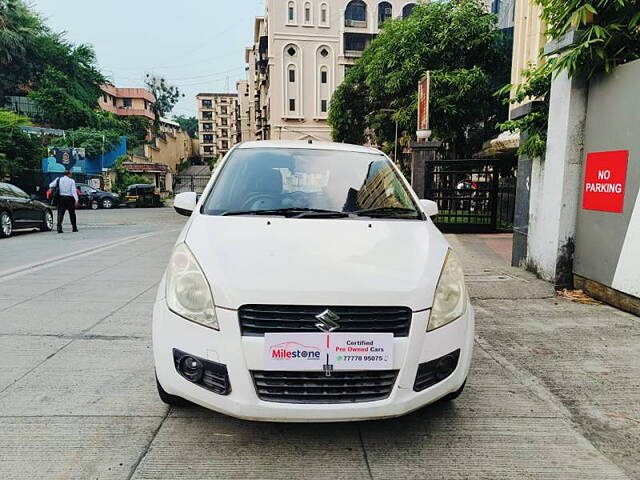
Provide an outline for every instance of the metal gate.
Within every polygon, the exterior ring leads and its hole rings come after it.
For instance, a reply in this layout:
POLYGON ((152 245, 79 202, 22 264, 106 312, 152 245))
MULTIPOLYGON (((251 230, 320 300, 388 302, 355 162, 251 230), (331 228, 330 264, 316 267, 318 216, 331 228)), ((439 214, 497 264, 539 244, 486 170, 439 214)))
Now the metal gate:
POLYGON ((425 178, 425 197, 438 203, 439 213, 435 220, 436 225, 444 232, 459 233, 467 233, 511 231, 513 227, 513 218, 515 206, 516 176, 516 167, 513 161, 492 159, 438 160, 426 161, 425 178))
POLYGON ((186 192, 195 192, 199 194, 202 194, 211 177, 211 175, 174 175, 173 190, 175 194, 186 192))

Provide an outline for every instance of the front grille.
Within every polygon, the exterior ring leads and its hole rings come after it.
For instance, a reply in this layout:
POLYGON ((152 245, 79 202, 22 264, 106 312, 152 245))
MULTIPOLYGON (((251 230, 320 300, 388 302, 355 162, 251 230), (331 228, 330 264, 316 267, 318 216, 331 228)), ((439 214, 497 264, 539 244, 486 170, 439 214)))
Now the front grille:
POLYGON ((339 332, 393 333, 397 337, 407 336, 409 332, 412 312, 408 307, 371 307, 319 306, 243 305, 238 312, 242 335, 247 336, 262 336, 266 333, 293 332, 318 332, 316 315, 320 314, 328 308, 339 316, 339 332))
POLYGON ((323 372, 255 371, 251 371, 258 397, 262 400, 273 402, 296 403, 343 403, 366 402, 386 399, 390 394, 398 374, 397 370, 380 371, 332 372, 329 377, 323 372))

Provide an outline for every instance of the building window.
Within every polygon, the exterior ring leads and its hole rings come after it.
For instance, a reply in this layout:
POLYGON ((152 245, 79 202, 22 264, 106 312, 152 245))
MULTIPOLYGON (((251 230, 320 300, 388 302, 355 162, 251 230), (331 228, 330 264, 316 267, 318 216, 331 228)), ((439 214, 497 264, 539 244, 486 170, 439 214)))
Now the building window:
POLYGON ((221 145, 223 150, 227 150, 229 148, 229 144, 228 141, 224 140, 221 143, 221 145))
POLYGON ((212 120, 212 112, 202 112, 202 118, 205 120, 212 120))
POLYGON ((324 2, 320 7, 320 24, 325 26, 328 25, 328 17, 329 19, 328 10, 328 5, 324 2))
POLYGON ((212 106, 212 101, 210 100, 202 100, 202 107, 205 108, 211 108, 212 106))
POLYGON ((402 13, 402 17, 405 18, 406 18, 411 14, 413 10, 416 5, 415 3, 409 3, 403 7, 402 13))
POLYGON ((322 113, 326 113, 327 111, 327 101, 328 100, 325 99, 321 100, 321 111, 322 113))
POLYGON ((312 9, 311 4, 310 2, 306 2, 304 6, 304 23, 308 25, 312 23, 312 9))
POLYGON ((103 101, 104 103, 108 103, 108 98, 106 94, 104 94, 102 95, 103 101))
POLYGON ((124 98, 123 101, 123 107, 126 108, 131 108, 132 106, 132 99, 130 98, 124 98))
POLYGON ((288 55, 293 57, 294 56, 296 55, 296 49, 293 47, 289 47, 287 50, 288 55))
POLYGON ((288 23, 290 24, 294 24, 296 23, 296 19, 295 4, 292 0, 288 4, 288 23))
POLYGON ((366 26, 367 12, 367 7, 365 2, 361 0, 352 0, 347 6, 345 12, 345 26, 366 26))
POLYGON ((294 81, 295 83, 295 69, 291 67, 288 71, 289 82, 293 83, 294 81))
POLYGON ((327 82, 327 72, 326 70, 322 70, 321 73, 320 78, 321 76, 320 80, 322 84, 326 84, 327 82))
POLYGON ((320 54, 321 56, 326 58, 329 54, 328 50, 325 48, 324 48, 320 50, 320 54))
POLYGON ((228 121, 226 117, 222 117, 224 118, 221 118, 221 124, 222 126, 226 126, 228 125, 228 121))
POLYGON ((203 143, 205 144, 209 144, 213 143, 213 135, 211 134, 204 134, 203 137, 203 143))
POLYGON ((366 47, 368 38, 367 35, 357 34, 345 34, 345 51, 364 51, 366 47))
POLYGON ((225 116, 228 112, 227 107, 225 106, 221 106, 220 109, 221 114, 225 114, 225 116))
POLYGON ((378 8, 378 26, 381 26, 384 22, 392 17, 392 5, 388 2, 384 1, 379 3, 378 8))
POLYGON ((295 99, 289 99, 289 111, 291 112, 295 112, 296 108, 295 103, 296 105, 295 99))
POLYGON ((203 131, 213 131, 213 127, 212 123, 203 123, 203 131))

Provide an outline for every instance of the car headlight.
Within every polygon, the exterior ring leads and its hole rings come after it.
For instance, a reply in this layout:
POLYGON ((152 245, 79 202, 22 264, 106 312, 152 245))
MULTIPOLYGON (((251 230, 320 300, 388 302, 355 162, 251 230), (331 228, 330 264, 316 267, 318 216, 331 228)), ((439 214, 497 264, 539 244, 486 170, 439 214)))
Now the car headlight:
POLYGON ((187 319, 213 329, 219 330, 219 326, 215 311, 211 290, 205 276, 193 255, 185 243, 181 243, 175 247, 169 263, 166 278, 166 299, 169 310, 187 319))
POLYGON ((454 252, 450 249, 447 254, 437 287, 435 292, 433 304, 427 328, 427 331, 431 331, 447 324, 457 319, 465 313, 467 305, 467 294, 462 267, 454 252))

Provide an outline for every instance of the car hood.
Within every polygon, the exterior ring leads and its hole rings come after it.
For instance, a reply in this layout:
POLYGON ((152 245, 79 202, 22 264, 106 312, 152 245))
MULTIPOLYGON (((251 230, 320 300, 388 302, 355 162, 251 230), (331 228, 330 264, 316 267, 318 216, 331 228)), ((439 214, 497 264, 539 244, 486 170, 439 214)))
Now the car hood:
POLYGON ((431 307, 435 288, 449 244, 430 221, 371 219, 300 219, 277 217, 226 217, 195 214, 184 239, 199 262, 211 286, 215 304, 219 307, 234 309, 246 304, 262 304, 378 306, 404 306, 416 311, 431 307))

